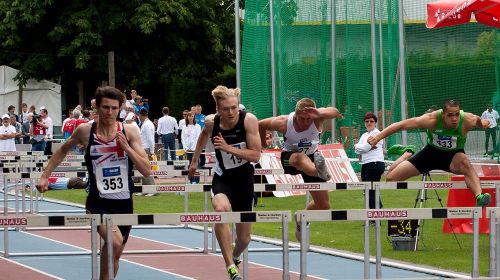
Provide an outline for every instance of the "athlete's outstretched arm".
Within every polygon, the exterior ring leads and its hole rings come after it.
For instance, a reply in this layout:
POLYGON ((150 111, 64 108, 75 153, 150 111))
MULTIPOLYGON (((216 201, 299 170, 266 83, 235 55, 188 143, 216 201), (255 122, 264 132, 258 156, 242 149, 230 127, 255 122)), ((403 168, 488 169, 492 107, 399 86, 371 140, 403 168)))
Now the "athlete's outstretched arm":
POLYGON ((266 141, 266 132, 269 131, 277 131, 282 133, 286 133, 288 116, 286 115, 281 115, 283 116, 273 117, 267 118, 259 121, 258 124, 259 136, 260 134, 261 147, 263 147, 267 146, 266 141))
POLYGON ((141 174, 145 177, 150 176, 151 172, 151 166, 147 155, 142 144, 138 129, 134 125, 130 124, 124 124, 124 129, 126 130, 127 138, 120 130, 117 134, 117 139, 120 144, 132 161, 134 165, 141 174))
POLYGON ((383 130, 375 136, 370 136, 368 139, 368 143, 374 146, 381 140, 399 131, 406 130, 422 128, 423 129, 431 129, 435 127, 437 120, 437 112, 431 112, 433 113, 428 113, 421 116, 408 119, 397 122, 390 125, 383 130))
POLYGON ((205 125, 201 131, 200 135, 199 135, 195 150, 189 167, 189 171, 188 176, 193 177, 194 176, 198 165, 199 155, 200 157, 201 152, 206 145, 208 139, 212 133, 214 120, 213 121, 214 115, 210 115, 206 117, 205 121, 205 125))
POLYGON ((81 139, 88 139, 88 135, 90 132, 90 125, 86 124, 83 124, 78 127, 68 139, 55 151, 50 159, 47 164, 36 186, 39 191, 43 193, 48 190, 48 178, 52 172, 64 159, 70 150, 73 145, 86 144, 81 139))
POLYGON ((302 110, 307 113, 314 119, 319 119, 324 120, 336 118, 343 119, 342 115, 337 108, 332 107, 316 108, 310 107, 306 107, 302 110))

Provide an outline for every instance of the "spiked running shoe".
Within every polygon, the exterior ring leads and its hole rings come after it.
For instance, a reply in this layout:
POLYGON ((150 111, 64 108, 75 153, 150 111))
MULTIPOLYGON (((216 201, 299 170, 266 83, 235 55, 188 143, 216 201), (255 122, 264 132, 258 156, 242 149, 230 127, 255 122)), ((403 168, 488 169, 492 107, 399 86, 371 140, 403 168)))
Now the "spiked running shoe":
POLYGON ((331 177, 326 166, 326 163, 324 158, 321 154, 320 152, 315 152, 314 155, 314 163, 316 168, 318 172, 318 177, 325 181, 329 181, 331 177))
POLYGON ((479 207, 486 207, 491 201, 491 195, 488 193, 483 193, 476 196, 476 205, 479 207))
POLYGON ((240 257, 235 257, 233 256, 232 258, 233 262, 237 268, 238 266, 239 268, 239 264, 243 261, 241 261, 240 257))
POLYGON ((413 145, 407 145, 405 148, 404 152, 409 152, 413 154, 415 154, 416 150, 416 147, 413 145))
POLYGON ((230 280, 241 280, 240 274, 239 273, 235 265, 232 265, 228 267, 227 272, 230 280))

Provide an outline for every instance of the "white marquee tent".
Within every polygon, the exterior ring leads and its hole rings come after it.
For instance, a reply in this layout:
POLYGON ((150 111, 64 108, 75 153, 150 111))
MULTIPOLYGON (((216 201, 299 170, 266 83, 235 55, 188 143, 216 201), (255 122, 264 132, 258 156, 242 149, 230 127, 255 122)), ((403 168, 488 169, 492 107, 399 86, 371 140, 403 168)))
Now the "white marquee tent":
MULTIPOLYGON (((49 115, 53 120, 55 126, 61 126, 62 124, 61 116, 62 112, 61 99, 61 85, 45 80, 38 81, 30 78, 22 90, 22 101, 26 103, 28 106, 35 105, 38 114, 41 106, 46 107, 49 113, 49 115)), ((13 68, 6 66, 0 66, 0 114, 6 113, 9 105, 14 105, 16 108, 16 115, 19 111, 19 87, 14 78, 19 71, 13 68)))

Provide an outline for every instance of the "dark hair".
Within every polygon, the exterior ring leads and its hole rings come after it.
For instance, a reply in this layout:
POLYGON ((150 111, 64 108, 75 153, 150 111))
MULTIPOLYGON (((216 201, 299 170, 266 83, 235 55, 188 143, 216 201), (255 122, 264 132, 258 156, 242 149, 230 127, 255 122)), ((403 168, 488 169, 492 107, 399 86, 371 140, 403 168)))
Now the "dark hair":
POLYGON ((169 114, 169 108, 167 107, 163 107, 162 112, 164 115, 167 114, 169 114))
POLYGON ((141 108, 139 112, 140 115, 144 117, 147 117, 148 115, 148 110, 145 108, 141 108))
POLYGON ((11 105, 8 106, 8 111, 10 111, 10 110, 15 108, 15 106, 11 105))
POLYGON ((119 106, 120 108, 125 100, 125 97, 123 93, 114 87, 108 86, 101 86, 96 89, 95 96, 96 102, 96 106, 99 107, 103 98, 107 98, 120 101, 119 102, 119 106))
POLYGON ((460 109, 460 103, 458 101, 451 99, 447 100, 445 100, 443 104, 443 108, 442 106, 443 111, 447 111, 445 110, 449 107, 459 107, 460 109))
POLYGON ((364 121, 370 119, 374 119, 376 123, 378 120, 374 113, 372 112, 367 112, 364 117, 364 121))

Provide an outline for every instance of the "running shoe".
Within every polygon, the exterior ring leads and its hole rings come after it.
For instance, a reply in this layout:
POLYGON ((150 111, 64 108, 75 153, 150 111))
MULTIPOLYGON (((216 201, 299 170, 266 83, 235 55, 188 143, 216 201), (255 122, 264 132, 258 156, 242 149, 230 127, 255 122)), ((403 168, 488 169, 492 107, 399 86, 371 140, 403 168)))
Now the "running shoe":
POLYGON ((416 150, 416 147, 413 145, 407 145, 405 148, 404 152, 409 152, 413 154, 415 154, 416 150))
POLYGON ((240 274, 239 273, 235 265, 232 265, 228 267, 227 272, 230 280, 241 280, 240 274))
POLYGON ((491 201, 491 195, 488 193, 483 193, 476 196, 476 206, 481 207, 486 207, 491 201))
MULTIPOLYGON (((299 243, 300 242, 301 242, 302 235, 301 224, 298 222, 296 222, 296 227, 295 236, 299 243)), ((310 223, 307 223, 306 226, 306 228, 309 228, 310 223)))
POLYGON ((387 150, 387 154, 390 155, 398 155, 398 156, 403 154, 406 150, 406 146, 400 144, 396 144, 392 146, 387 150))
POLYGON ((239 264, 242 262, 240 258, 241 257, 235 257, 233 256, 232 258, 233 262, 235 265, 235 266, 239 268, 239 264))
POLYGON ((315 152, 314 155, 314 163, 316 168, 318 172, 318 177, 325 181, 329 181, 331 177, 326 166, 326 163, 324 158, 321 154, 320 152, 315 152))

